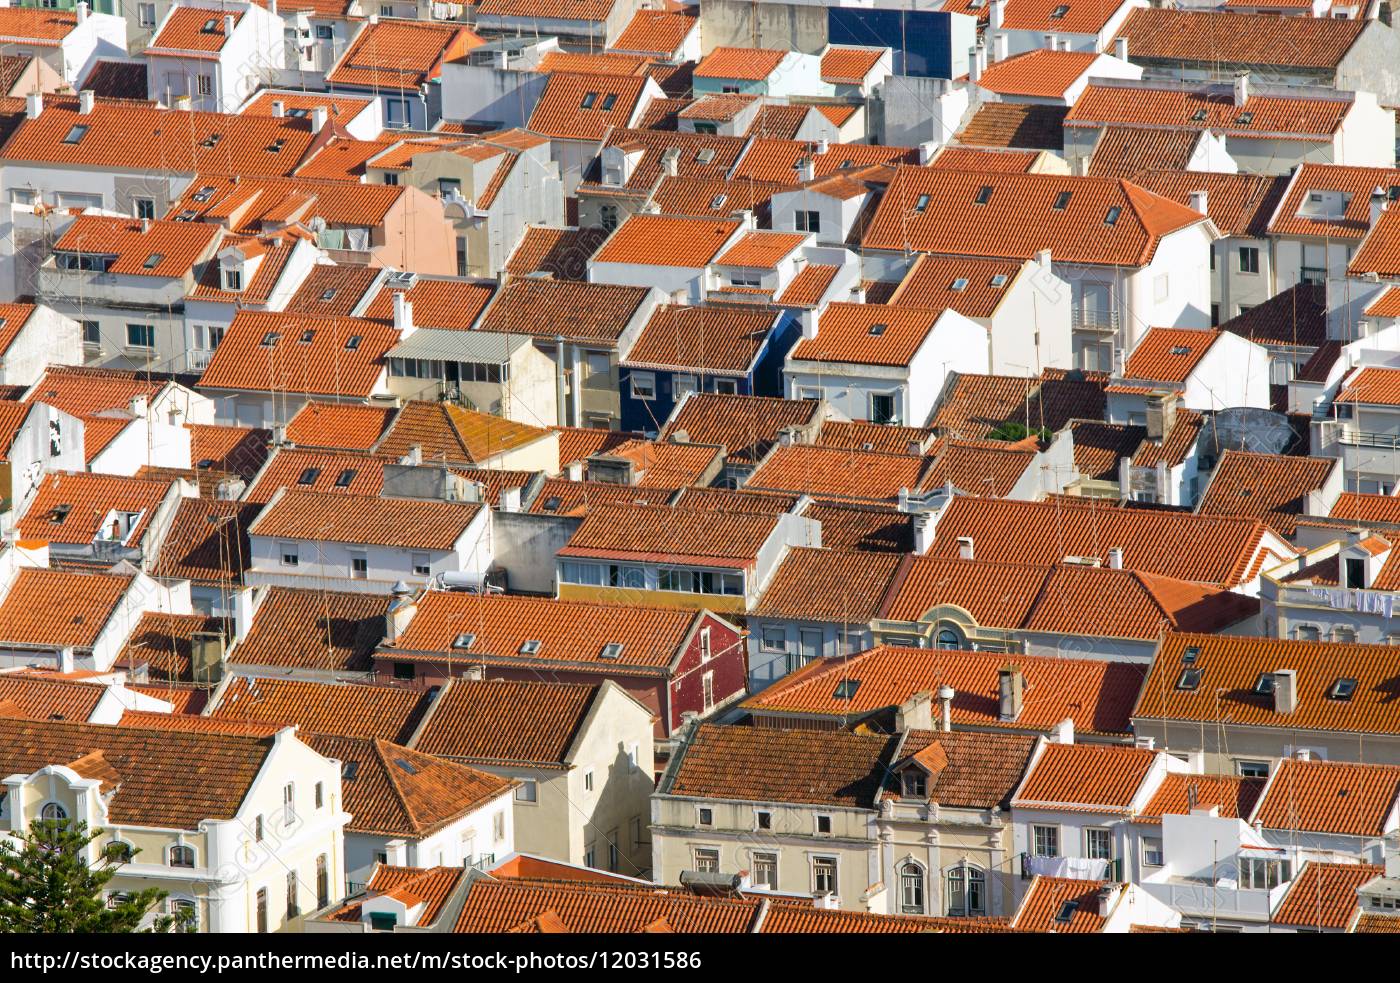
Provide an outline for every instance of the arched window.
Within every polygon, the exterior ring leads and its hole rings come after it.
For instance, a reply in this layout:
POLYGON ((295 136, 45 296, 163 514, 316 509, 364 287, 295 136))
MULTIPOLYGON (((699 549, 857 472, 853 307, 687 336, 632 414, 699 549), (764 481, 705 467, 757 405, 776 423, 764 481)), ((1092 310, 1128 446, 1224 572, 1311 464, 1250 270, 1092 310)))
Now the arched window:
POLYGON ((936 640, 936 646, 940 649, 958 649, 962 647, 962 642, 960 634, 954 628, 944 628, 939 630, 936 640))
POLYGON ((107 860, 114 863, 127 863, 133 860, 134 850, 131 844, 118 840, 113 840, 105 845, 104 854, 107 860))
POLYGON ((985 915, 985 873, 979 868, 964 864, 949 869, 947 875, 948 905, 948 914, 955 916, 985 915))
POLYGON ((174 898, 169 901, 169 914, 175 916, 177 931, 181 930, 191 932, 196 931, 198 927, 198 908, 196 902, 190 899, 180 898, 174 898))
POLYGON ((49 821, 63 821, 67 820, 68 816, 66 809, 60 804, 55 802, 50 802, 43 805, 40 814, 42 820, 49 821))
POLYGON ((191 868, 195 866, 195 853, 192 847, 184 845, 177 845, 170 848, 169 862, 171 867, 178 867, 191 868))
POLYGON ((924 898, 924 871, 917 863, 909 862, 901 866, 900 871, 901 912, 905 914, 921 914, 925 913, 924 898))

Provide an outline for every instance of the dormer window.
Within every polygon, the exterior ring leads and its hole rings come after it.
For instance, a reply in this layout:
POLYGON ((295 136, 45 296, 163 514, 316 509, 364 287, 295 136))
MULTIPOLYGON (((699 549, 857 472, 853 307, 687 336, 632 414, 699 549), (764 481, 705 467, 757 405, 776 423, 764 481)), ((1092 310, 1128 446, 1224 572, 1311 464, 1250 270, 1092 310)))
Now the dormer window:
POLYGON ((243 284, 242 269, 235 267, 227 267, 223 269, 224 288, 225 290, 237 292, 243 290, 243 284))
POLYGON ((1327 693, 1328 699, 1341 702, 1347 702, 1353 697, 1358 685, 1358 680, 1351 677, 1341 677, 1334 681, 1327 693))
POLYGON ((907 797, 914 798, 927 798, 927 776, 917 768, 909 768, 902 775, 902 794, 907 797))
POLYGON ((1253 687, 1253 692, 1258 695, 1273 695, 1275 688, 1275 681, 1272 673, 1261 673, 1257 679, 1253 687))

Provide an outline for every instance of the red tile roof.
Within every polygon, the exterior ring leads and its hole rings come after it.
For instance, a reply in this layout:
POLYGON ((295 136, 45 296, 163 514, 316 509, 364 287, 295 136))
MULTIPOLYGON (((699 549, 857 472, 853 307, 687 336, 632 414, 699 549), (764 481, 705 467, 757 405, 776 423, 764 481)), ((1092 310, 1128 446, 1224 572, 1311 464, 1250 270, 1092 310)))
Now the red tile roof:
POLYGON ((1400 766, 1286 759, 1279 763, 1249 820, 1268 829, 1370 838, 1382 836, 1389 830, 1388 821, 1393 814, 1400 794, 1400 766))
MULTIPOLYGON (((1189 181, 1191 174, 1185 173, 1202 135, 1195 130, 1179 130, 1127 125, 1105 126, 1093 148, 1087 173, 1091 176, 1129 179, 1136 182, 1141 173, 1155 170, 1189 181)), ((1190 204, 1176 195, 1167 195, 1183 204, 1190 204)))
POLYGON ((1222 234, 1265 238, 1268 224, 1288 185, 1287 176, 1169 171, 1140 171, 1134 175, 1124 175, 1148 190, 1188 206, 1192 193, 1199 190, 1206 190, 1209 216, 1222 234))
POLYGON ((243 12, 236 9, 220 10, 195 7, 176 7, 171 9, 158 32, 146 48, 153 53, 177 56, 189 52, 219 52, 228 39, 225 34, 225 16, 231 17, 235 31, 243 16, 243 12))
POLYGON ((1157 760, 1157 752, 1140 748, 1096 745, 1048 744, 1029 770, 1012 803, 1013 808, 1030 808, 1127 814, 1157 760))
MULTIPOLYGON (((1351 260, 1347 271, 1353 276, 1363 276, 1370 273, 1389 278, 1400 274, 1400 207, 1391 203, 1381 215, 1351 260)), ((1367 314, 1372 316, 1389 316, 1384 313, 1372 315, 1368 308, 1367 314)), ((1393 311, 1397 307, 1392 300, 1389 309, 1393 311)), ((1368 204, 1371 195, 1365 195, 1368 204)))
POLYGON ((598 686, 526 681, 455 679, 442 693, 412 746, 421 752, 483 764, 555 767, 563 765, 583 722, 600 691, 598 686))
POLYGON ((846 624, 866 623, 879 615, 882 600, 900 565, 900 557, 886 553, 859 553, 821 548, 796 548, 788 551, 767 584, 760 600, 751 612, 753 617, 810 620, 846 624))
POLYGON ((302 733, 381 739, 403 744, 413 734, 433 700, 432 693, 379 686, 234 676, 218 701, 205 715, 223 720, 298 726, 302 733))
POLYGON ((1113 735, 1128 733, 1131 708, 1143 680, 1143 666, 1097 660, 1028 656, 961 650, 915 649, 882 646, 854 656, 818 659, 745 701, 742 706, 754 713, 787 716, 815 715, 856 720, 901 704, 915 693, 948 684, 956 690, 951 710, 954 726, 1046 732, 1067 717, 1074 720, 1077 732, 1113 735), (1012 663, 1026 675, 1025 699, 1017 720, 1005 723, 999 716, 998 671, 1012 663), (850 692, 854 683, 854 692, 848 699, 838 694, 850 692))
POLYGON ((1045 98, 1061 98, 1071 86, 1086 74, 1099 55, 1094 51, 1052 51, 1047 48, 1037 48, 991 64, 982 72, 976 84, 985 90, 1002 95, 1045 98))
POLYGON ((399 333, 386 324, 357 318, 320 318, 244 310, 235 317, 199 382, 202 388, 367 398, 385 374, 383 354, 399 340, 399 333))
POLYGON ((453 548, 482 508, 476 503, 381 498, 363 495, 305 492, 281 489, 249 528, 250 536, 307 539, 354 544, 361 543, 405 548, 446 550, 453 548))
MULTIPOLYGON (((1156 86, 1149 83, 1119 82, 1089 85, 1065 118, 1064 127, 1099 127, 1109 123, 1170 128, 1164 132, 1188 133, 1197 138, 1206 130, 1222 136, 1255 138, 1286 137, 1292 140, 1329 141, 1338 130, 1354 104, 1349 97, 1340 95, 1297 97, 1272 94, 1251 94, 1243 107, 1235 104, 1233 86, 1190 87, 1156 86)), ((1170 168, 1172 157, 1168 156, 1157 167, 1170 168)), ((1178 144, 1175 159, 1180 160, 1185 144, 1178 144)))
POLYGON ((821 79, 826 82, 842 84, 863 84, 867 76, 876 66, 889 49, 879 47, 867 48, 829 46, 821 59, 821 79))
POLYGON ((556 551, 559 557, 652 559, 734 569, 751 567, 777 523, 776 517, 769 515, 712 512, 653 506, 606 506, 590 510, 564 547, 556 551))
POLYGON ((238 585, 251 559, 247 530, 260 511, 261 505, 205 498, 182 499, 161 544, 158 556, 151 570, 153 575, 173 579, 187 579, 201 585, 238 585))
POLYGON ((1303 163, 1294 173, 1285 196, 1267 230, 1274 235, 1326 237, 1361 242, 1370 227, 1370 195, 1377 185, 1388 192, 1392 186, 1400 188, 1400 169, 1303 163), (1311 194, 1323 191, 1339 192, 1345 199, 1345 207, 1339 216, 1309 208, 1311 194))
POLYGON ((393 408, 310 401, 295 415, 285 429, 285 439, 293 445, 304 447, 367 451, 373 447, 388 426, 395 412, 393 408))
POLYGON ((635 341, 622 364, 630 366, 700 370, 710 373, 746 374, 753 369, 756 359, 767 343, 778 313, 770 308, 747 309, 722 306, 684 306, 664 305, 657 308, 635 341))
POLYGON ((138 514, 124 542, 135 545, 144 536, 157 508, 171 490, 171 483, 95 473, 63 473, 48 474, 18 524, 21 537, 64 544, 87 545, 105 531, 104 522, 113 509, 138 514))
POLYGON ((816 177, 820 178, 848 168, 909 162, 917 159, 917 150, 879 145, 832 143, 824 153, 818 153, 816 145, 804 141, 773 139, 753 139, 735 167, 731 179, 737 179, 792 183, 796 179, 799 162, 811 159, 816 177))
POLYGON ((963 145, 982 147, 1019 148, 1061 150, 1063 145, 1063 122, 1069 107, 1036 104, 986 103, 979 107, 956 136, 963 145))
POLYGON ((613 50, 669 56, 678 51, 687 38, 697 27, 699 17, 690 9, 679 11, 641 9, 636 11, 625 29, 617 36, 612 46, 613 50))
POLYGON ((1123 374, 1126 379, 1180 384, 1185 382, 1209 350, 1221 336, 1221 332, 1214 330, 1199 330, 1153 327, 1141 338, 1126 363, 1123 374))
MULTIPOLYGON (((1130 57, 1136 62, 1208 62, 1247 66, 1325 70, 1335 69, 1366 27, 1366 21, 1335 18, 1281 18, 1274 14, 1241 14, 1228 12, 1157 9, 1134 9, 1117 36, 1130 38, 1130 57)), ((1006 27, 1011 28, 1009 11, 1006 27)))
POLYGON ((349 48, 327 75, 326 82, 333 86, 352 86, 379 89, 417 90, 418 86, 438 76, 443 62, 461 57, 484 41, 469 29, 458 24, 382 19, 361 29, 349 48))
POLYGON ((557 139, 602 141, 613 129, 630 125, 643 101, 650 80, 645 76, 627 76, 565 73, 550 76, 527 124, 531 131, 557 139))
POLYGON ((1006 296, 1009 287, 1021 271, 1021 264, 1013 261, 935 256, 920 254, 887 302, 893 306, 921 307, 938 310, 950 308, 969 318, 990 318, 1006 296))
POLYGON ((89 648, 95 644, 131 585, 133 577, 108 574, 85 574, 47 569, 25 568, 20 570, 0 606, 0 642, 15 645, 57 649, 66 647, 89 648))
POLYGON ((450 464, 489 465, 501 454, 551 437, 552 431, 446 403, 411 401, 403 406, 376 449, 381 456, 402 457, 414 447, 420 448, 422 460, 450 464))
POLYGON ((807 427, 820 422, 821 403, 814 400, 791 400, 763 397, 692 393, 677 408, 661 431, 659 439, 667 440, 684 431, 688 441, 725 446, 728 461, 756 464, 778 440, 780 432, 786 427, 807 427))
POLYGON ((744 484, 746 488, 804 493, 823 498, 887 501, 897 500, 900 490, 921 488, 929 461, 920 456, 874 452, 800 444, 775 447, 744 484))
POLYGON ((1152 797, 1134 818, 1136 822, 1159 823, 1164 815, 1188 815, 1193 808, 1217 808, 1219 816, 1225 818, 1248 819, 1265 784, 1265 779, 1226 775, 1203 775, 1171 773, 1165 775, 1152 797))
POLYGON ((972 439, 986 437, 1006 423, 1018 423, 1033 429, 1044 427, 1055 432, 1075 419, 1101 420, 1107 411, 1104 391, 1107 375, 1077 371, 1063 372, 1048 370, 1039 378, 981 375, 951 374, 933 420, 934 428, 949 435, 972 439))
POLYGON ((1299 516, 1305 513, 1309 494, 1321 490, 1334 469, 1341 466, 1335 459, 1261 454, 1227 449, 1221 457, 1197 505, 1196 514, 1250 516, 1262 519, 1285 537, 1291 539, 1299 516))
POLYGON ((742 227, 739 221, 642 214, 634 214, 621 224, 593 258, 594 263, 608 262, 694 268, 703 267, 712 262, 742 227))
POLYGON ((372 653, 385 634, 385 617, 390 603, 384 595, 290 588, 272 586, 261 599, 246 637, 239 641, 230 656, 230 663, 257 666, 273 666, 339 672, 368 672, 372 667, 372 653))
POLYGON ((590 228, 561 229, 538 226, 529 226, 505 265, 505 272, 514 276, 523 276, 538 272, 548 273, 558 280, 581 281, 586 280, 588 261, 607 237, 607 233, 602 229, 590 228))
POLYGON ((1272 915, 1271 923, 1321 931, 1325 929, 1343 930, 1349 927, 1358 910, 1356 890, 1369 881, 1384 874, 1384 866, 1365 864, 1322 863, 1311 859, 1300 870, 1272 915))
POLYGON ((1037 876, 1032 882, 1011 922, 1011 926, 1020 930, 1062 934, 1089 934, 1102 932, 1109 912, 1100 912, 1099 892, 1107 883, 1102 881, 1037 876), (1068 920, 1061 920, 1061 915, 1068 913, 1068 920), (1066 908, 1071 902, 1075 907, 1066 908))
POLYGON ((150 277, 183 277, 191 273, 195 263, 211 256, 221 231, 216 227, 198 223, 163 221, 142 222, 129 219, 82 215, 73 220, 53 247, 55 252, 112 257, 107 271, 114 274, 150 277))
POLYGON ((821 362, 829 362, 904 367, 923 347, 943 310, 905 305, 864 304, 839 302, 830 304, 819 316, 817 336, 799 340, 789 354, 789 359, 821 362))
POLYGON ((1388 406, 1400 405, 1400 369, 1392 369, 1379 367, 1365 367, 1347 378, 1340 393, 1336 398, 1336 402, 1388 406))
POLYGON ((747 932, 753 924, 761 903, 756 898, 702 897, 674 887, 547 880, 512 879, 497 881, 485 879, 474 881, 455 925, 456 933, 543 932, 590 934, 634 933, 647 931, 734 934, 747 932))
POLYGON ((0 675, 0 716, 25 718, 31 720, 67 720, 75 722, 87 722, 108 690, 104 685, 73 680, 4 673, 0 675))
POLYGON ((759 81, 765 80, 775 72, 789 52, 783 49, 741 48, 720 46, 713 49, 700 62, 694 70, 695 77, 759 81))
POLYGON ((527 333, 550 339, 561 333, 569 341, 599 343, 615 343, 637 314, 649 295, 649 288, 529 278, 519 278, 511 281, 501 289, 481 320, 480 329, 504 333, 527 333), (537 315, 542 309, 552 312, 548 323, 542 323, 537 315))

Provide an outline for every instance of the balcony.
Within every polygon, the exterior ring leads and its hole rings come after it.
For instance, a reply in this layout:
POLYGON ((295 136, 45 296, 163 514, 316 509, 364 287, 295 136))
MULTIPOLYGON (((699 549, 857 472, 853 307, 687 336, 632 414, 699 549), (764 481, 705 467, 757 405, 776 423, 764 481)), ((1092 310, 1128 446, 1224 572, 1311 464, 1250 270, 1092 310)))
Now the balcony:
POLYGON ((1076 309, 1071 312, 1073 330, 1107 334, 1112 334, 1118 331, 1120 323, 1118 311, 1092 311, 1076 309))
POLYGON ((1349 446, 1389 450, 1400 450, 1400 434, 1381 433, 1361 431, 1344 426, 1337 428, 1336 441, 1349 446))

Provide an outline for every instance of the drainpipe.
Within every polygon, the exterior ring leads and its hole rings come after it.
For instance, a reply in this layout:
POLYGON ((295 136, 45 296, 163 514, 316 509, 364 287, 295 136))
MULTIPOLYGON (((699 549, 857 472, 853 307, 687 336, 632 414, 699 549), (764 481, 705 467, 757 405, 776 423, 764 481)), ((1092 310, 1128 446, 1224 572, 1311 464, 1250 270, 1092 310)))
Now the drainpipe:
POLYGON ((555 338, 557 349, 556 367, 557 409, 556 416, 560 425, 573 425, 575 421, 567 420, 567 404, 565 390, 565 340, 562 334, 557 334, 555 338))

